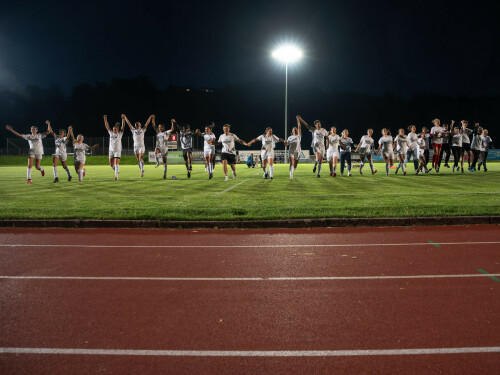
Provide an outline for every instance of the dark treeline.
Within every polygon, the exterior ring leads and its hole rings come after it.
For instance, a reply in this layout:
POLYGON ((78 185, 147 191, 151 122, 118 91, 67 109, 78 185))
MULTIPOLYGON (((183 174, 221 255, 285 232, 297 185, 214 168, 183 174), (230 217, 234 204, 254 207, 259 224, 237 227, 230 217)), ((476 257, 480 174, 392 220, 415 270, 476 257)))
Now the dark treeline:
MULTIPOLYGON (((54 129, 73 125, 76 132, 89 136, 101 136, 106 134, 102 118, 102 114, 107 114, 111 124, 120 120, 120 114, 125 112, 131 121, 139 121, 143 124, 149 115, 155 113, 158 123, 170 124, 170 118, 176 118, 179 123, 190 123, 192 128, 201 128, 212 121, 216 123, 216 135, 221 133, 223 123, 230 123, 234 132, 243 139, 248 140, 262 133, 266 126, 272 126, 277 136, 284 137, 284 87, 275 83, 259 82, 228 86, 216 89, 204 89, 170 86, 160 90, 146 76, 132 79, 113 79, 110 83, 80 84, 67 97, 57 86, 46 89, 30 86, 21 91, 0 91, 0 117, 2 138, 8 135, 4 125, 9 124, 19 131, 27 133, 30 125, 36 125, 44 131, 46 118, 51 121, 54 129)), ((419 129, 423 126, 431 127, 431 120, 437 116, 444 123, 449 123, 451 119, 457 120, 467 119, 472 127, 474 122, 480 122, 483 127, 488 128, 493 139, 497 136, 497 125, 500 109, 500 96, 473 98, 464 96, 454 97, 435 95, 419 95, 407 100, 390 94, 378 97, 360 93, 340 92, 325 92, 309 88, 296 87, 292 84, 289 88, 289 130, 296 124, 294 115, 299 114, 312 125, 313 120, 320 119, 325 127, 336 126, 339 132, 345 128, 349 129, 351 137, 357 142, 367 128, 374 128, 377 139, 381 128, 388 127, 394 132, 401 127, 406 128, 411 124, 416 124, 419 129)), ((310 135, 304 137, 303 148, 307 148, 310 135)))

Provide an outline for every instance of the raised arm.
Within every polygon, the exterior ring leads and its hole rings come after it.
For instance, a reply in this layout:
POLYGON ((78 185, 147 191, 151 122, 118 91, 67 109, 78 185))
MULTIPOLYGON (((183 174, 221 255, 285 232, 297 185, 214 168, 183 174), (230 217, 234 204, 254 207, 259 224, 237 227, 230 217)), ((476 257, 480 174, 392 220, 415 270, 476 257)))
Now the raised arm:
MULTIPOLYGON (((301 132, 301 123, 298 119, 297 123, 298 127, 297 125, 298 131, 298 135, 302 136, 300 135, 302 135, 301 132)), ((286 134, 285 135, 286 137, 286 134)))
POLYGON ((73 134, 73 130, 72 126, 69 126, 68 129, 68 137, 72 137, 71 138, 73 145, 76 141, 73 134))
POLYGON ((120 131, 122 133, 124 132, 125 124, 125 118, 124 120, 125 115, 123 113, 122 115, 122 125, 120 131))
POLYGON ((154 129, 157 134, 158 132, 158 128, 156 126, 155 119, 155 115, 152 115, 152 123, 153 129, 154 129))
POLYGON ((10 125, 6 125, 6 129, 10 131, 17 136, 23 138, 23 135, 15 131, 10 125))
POLYGON ((87 148, 92 150, 100 146, 98 145, 100 144, 95 144, 92 146, 90 146, 87 148))
POLYGON ((304 121, 300 115, 297 115, 297 120, 298 120, 307 127, 310 131, 314 131, 315 129, 315 128, 311 126, 304 121))
POLYGON ((154 116, 155 115, 150 115, 144 127, 144 132, 146 131, 149 124, 154 116))
POLYGON ((55 139, 56 137, 57 139, 57 135, 54 132, 50 125, 50 121, 48 120, 46 120, 46 124, 48 125, 48 129, 49 133, 53 135, 55 139))
POLYGON ((47 128, 46 133, 45 131, 45 136, 47 136, 47 135, 52 133, 52 130, 50 125, 50 121, 46 120, 46 123, 48 127, 47 128))
POLYGON ((110 130, 107 118, 107 115, 104 115, 103 117, 105 126, 107 131, 109 132, 110 130))
POLYGON ((176 120, 175 119, 171 119, 171 130, 170 128, 171 133, 174 133, 175 131, 176 120))
POLYGON ((122 124, 124 119, 125 120, 129 127, 132 132, 134 128, 133 127, 129 120, 125 114, 122 114, 122 124))

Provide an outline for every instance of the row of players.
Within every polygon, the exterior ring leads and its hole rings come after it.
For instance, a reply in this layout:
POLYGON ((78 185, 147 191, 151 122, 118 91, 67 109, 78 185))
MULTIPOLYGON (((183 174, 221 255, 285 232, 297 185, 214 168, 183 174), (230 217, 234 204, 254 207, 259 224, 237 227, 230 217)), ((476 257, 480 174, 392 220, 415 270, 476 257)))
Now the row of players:
MULTIPOLYGON (((149 117, 144 127, 138 122, 132 125, 126 116, 122 114, 121 127, 118 121, 111 129, 104 114, 104 123, 110 137, 109 148, 109 162, 117 181, 122 148, 121 140, 127 123, 133 135, 134 152, 143 178, 144 172, 144 164, 143 157, 145 152, 144 135, 150 122, 156 133, 156 144, 155 149, 156 167, 160 166, 160 159, 163 159, 164 179, 167 175, 168 141, 174 133, 178 133, 188 175, 190 179, 192 168, 192 139, 195 134, 204 138, 205 167, 210 179, 213 178, 215 145, 222 144, 222 162, 225 179, 228 180, 228 164, 232 171, 233 178, 236 178, 236 154, 235 141, 248 147, 257 142, 261 142, 261 157, 265 180, 274 178, 274 150, 276 142, 282 142, 289 147, 289 171, 291 180, 297 166, 301 149, 301 125, 306 126, 313 136, 312 146, 316 159, 313 172, 320 177, 325 154, 330 167, 330 176, 335 177, 339 160, 342 177, 347 163, 347 175, 351 177, 351 154, 354 144, 347 129, 343 130, 342 136, 337 135, 334 125, 328 131, 323 128, 319 120, 314 121, 314 127, 307 124, 301 116, 297 116, 297 126, 292 129, 292 134, 285 140, 274 135, 270 127, 261 135, 247 143, 231 133, 229 124, 223 125, 223 132, 217 140, 213 132, 214 124, 206 126, 204 134, 198 129, 193 133, 188 125, 181 126, 172 118, 169 131, 162 123, 156 126, 154 114, 149 117)), ((441 127, 439 119, 434 119, 430 132, 424 127, 421 133, 417 135, 415 125, 410 125, 408 136, 402 128, 394 139, 389 129, 382 129, 382 136, 378 142, 378 150, 373 150, 374 154, 382 153, 385 163, 387 177, 395 159, 394 147, 399 161, 396 173, 401 169, 406 176, 406 163, 413 157, 415 173, 428 172, 433 168, 439 173, 441 160, 446 152, 445 166, 449 167, 450 149, 454 156, 453 171, 463 169, 464 154, 468 155, 469 171, 473 172, 480 157, 485 171, 489 144, 492 142, 487 130, 483 129, 477 123, 474 131, 468 128, 468 121, 462 120, 461 127, 455 127, 450 131, 447 124, 441 127), (431 169, 427 168, 430 145, 434 151, 431 169), (472 146, 469 137, 473 133, 472 146)), ((53 157, 54 182, 59 182, 57 167, 60 160, 70 182, 71 174, 66 163, 67 158, 66 146, 70 139, 73 141, 75 169, 81 182, 85 172, 85 150, 97 148, 98 144, 91 146, 83 143, 84 137, 80 133, 75 139, 72 127, 68 127, 68 135, 62 128, 57 136, 52 129, 49 121, 45 121, 48 126, 46 133, 39 133, 36 127, 31 127, 31 134, 19 134, 9 126, 5 127, 14 134, 27 140, 30 147, 28 160, 27 183, 31 183, 31 172, 33 164, 44 176, 44 171, 40 164, 43 153, 42 139, 51 133, 55 138, 56 151, 53 157)), ((377 173, 372 161, 372 149, 374 148, 373 129, 368 129, 367 134, 362 137, 355 151, 360 153, 360 175, 366 160, 368 160, 372 174, 377 173)))

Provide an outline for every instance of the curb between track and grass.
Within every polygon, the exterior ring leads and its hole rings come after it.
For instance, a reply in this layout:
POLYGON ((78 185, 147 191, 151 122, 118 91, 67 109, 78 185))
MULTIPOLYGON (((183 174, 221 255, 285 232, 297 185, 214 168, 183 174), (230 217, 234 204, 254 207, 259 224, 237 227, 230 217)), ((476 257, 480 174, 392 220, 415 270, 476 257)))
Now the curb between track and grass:
POLYGON ((237 229, 282 228, 346 227, 375 227, 398 226, 426 226, 449 225, 496 224, 500 224, 500 214, 491 216, 456 216, 434 217, 397 217, 375 218, 325 218, 303 219, 269 220, 236 220, 224 221, 220 220, 206 221, 184 221, 132 220, 109 220, 87 219, 52 219, 36 220, 24 219, 0 220, 0 227, 7 228, 146 228, 169 229, 237 229))

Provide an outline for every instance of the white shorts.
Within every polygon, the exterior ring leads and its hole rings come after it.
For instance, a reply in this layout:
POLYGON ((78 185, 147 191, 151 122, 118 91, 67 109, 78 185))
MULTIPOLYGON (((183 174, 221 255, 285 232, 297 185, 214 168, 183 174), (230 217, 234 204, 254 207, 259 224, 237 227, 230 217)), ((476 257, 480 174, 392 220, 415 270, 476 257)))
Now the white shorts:
POLYGON ((134 153, 135 155, 140 154, 144 154, 145 152, 145 147, 144 145, 136 146, 134 144, 134 153))
POLYGON ((324 144, 320 143, 321 144, 315 144, 313 148, 315 153, 320 153, 324 158, 325 152, 325 148, 324 144))
POLYGON ((295 160, 299 160, 301 152, 301 149, 296 149, 294 150, 290 150, 289 153, 289 157, 293 157, 295 160))
POLYGON ((74 163, 75 167, 79 167, 78 166, 80 163, 85 164, 86 159, 81 160, 75 159, 74 158, 74 163))
POLYGON ((261 158, 262 160, 273 159, 274 161, 274 150, 269 150, 271 151, 265 150, 261 150, 261 158))
POLYGON ((122 150, 118 151, 109 150, 109 159, 117 158, 121 158, 121 151, 122 150))
POLYGON ((168 153, 168 148, 166 147, 162 148, 158 148, 158 147, 155 149, 159 150, 159 155, 162 157, 167 157, 168 153))
POLYGON ((420 149, 419 147, 418 152, 418 156, 419 160, 421 158, 425 158, 424 151, 425 153, 425 149, 420 149))
POLYGON ((386 159, 388 158, 393 160, 394 158, 394 153, 391 151, 384 151, 382 152, 382 156, 385 160, 386 159))
POLYGON ((64 162, 67 161, 67 154, 65 151, 64 153, 59 151, 59 150, 52 156, 59 158, 59 160, 64 161, 64 162))
POLYGON ((406 157, 407 153, 407 149, 399 149, 397 152, 398 155, 402 155, 406 157))
POLYGON ((329 161, 333 159, 335 157, 339 158, 339 151, 333 148, 328 148, 327 153, 327 161, 329 161))
POLYGON ((29 157, 37 159, 42 159, 42 157, 43 153, 38 153, 34 150, 29 150, 28 155, 29 157))
POLYGON ((370 150, 366 148, 360 148, 358 153, 360 157, 367 157, 371 156, 371 150, 370 150))
POLYGON ((215 154, 215 149, 212 150, 212 149, 208 150, 204 150, 204 157, 210 157, 210 156, 215 154))

